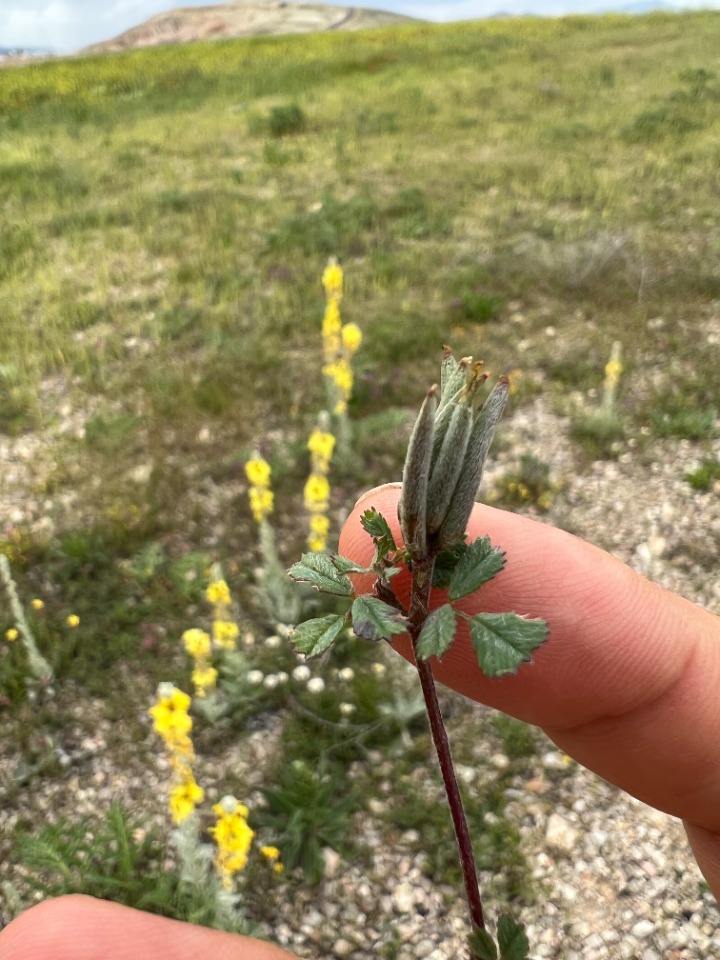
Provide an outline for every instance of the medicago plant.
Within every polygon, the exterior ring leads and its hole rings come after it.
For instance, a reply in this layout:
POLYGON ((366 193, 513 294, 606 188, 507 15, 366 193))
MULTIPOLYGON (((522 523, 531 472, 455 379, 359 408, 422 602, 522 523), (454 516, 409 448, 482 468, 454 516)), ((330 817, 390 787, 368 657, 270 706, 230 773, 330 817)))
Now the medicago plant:
POLYGON ((367 510, 360 521, 375 545, 371 567, 362 567, 346 557, 315 552, 306 554, 289 571, 292 578, 349 601, 346 614, 331 614, 301 623, 292 637, 299 652, 313 658, 329 648, 349 623, 357 636, 371 641, 390 640, 394 635, 409 634, 453 822, 472 926, 468 942, 471 960, 527 960, 529 946, 523 927, 507 914, 497 922, 497 940, 488 932, 479 890, 473 851, 431 669, 432 657, 441 658, 453 643, 459 618, 466 621, 480 668, 488 678, 515 673, 547 637, 547 623, 512 613, 479 613, 471 616, 456 608, 455 602, 479 589, 504 568, 504 553, 484 536, 468 544, 465 533, 495 429, 506 404, 509 382, 502 377, 488 393, 484 386, 488 378, 481 362, 468 357, 458 361, 446 346, 443 357, 440 388, 433 386, 426 396, 412 432, 405 461, 399 515, 403 544, 398 546, 384 517, 376 509, 367 510), (409 604, 405 606, 394 591, 392 580, 403 567, 412 573, 409 604), (373 593, 356 595, 351 574, 374 574, 373 593), (430 601, 432 588, 447 590, 447 601, 431 612, 430 601))

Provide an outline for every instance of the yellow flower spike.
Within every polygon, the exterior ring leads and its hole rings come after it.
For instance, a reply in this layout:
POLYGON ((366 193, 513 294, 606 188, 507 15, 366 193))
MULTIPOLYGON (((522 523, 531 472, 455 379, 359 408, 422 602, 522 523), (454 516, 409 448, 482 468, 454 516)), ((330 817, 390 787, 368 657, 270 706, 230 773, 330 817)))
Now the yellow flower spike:
POLYGON ((259 523, 272 513, 274 504, 274 496, 271 490, 259 488, 251 487, 248 492, 249 500, 252 514, 256 523, 259 523))
POLYGON ((255 455, 245 463, 245 471, 247 479, 253 486, 264 488, 269 486, 271 477, 271 467, 260 455, 255 455))
POLYGON ((323 462, 328 464, 332 457, 335 446, 336 440, 332 433, 316 429, 311 434, 307 443, 307 447, 313 456, 318 458, 323 462))
POLYGON ((187 736, 192 729, 192 719, 187 713, 192 699, 182 691, 176 688, 171 684, 161 684, 158 690, 158 699, 155 705, 148 711, 154 722, 152 727, 165 739, 181 739, 187 736))
POLYGON ((17 629, 13 628, 9 628, 5 633, 5 637, 8 642, 12 642, 18 639, 19 634, 17 629))
POLYGON ((322 275, 322 281, 326 294, 328 298, 339 298, 342 296, 343 276, 343 270, 335 258, 331 258, 322 275))
POLYGON ((330 490, 330 485, 326 478, 320 474, 311 474, 306 483, 304 489, 304 500, 306 508, 311 512, 324 512, 327 506, 330 490))
POLYGON ((200 629, 192 628, 184 632, 181 638, 186 651, 194 659, 209 657, 211 650, 211 640, 209 634, 200 629))
POLYGON ((310 529, 313 534, 319 537, 327 537, 329 532, 330 522, 328 517, 323 514, 313 514, 310 519, 310 529))
POLYGON ((231 597, 228 585, 225 580, 217 580, 210 583, 206 590, 206 598, 210 604, 217 605, 223 605, 228 606, 231 602, 231 597))
POLYGON ((312 533, 307 540, 308 549, 312 552, 324 552, 327 544, 326 537, 312 533))
POLYGON ((323 317, 322 330, 322 334, 323 338, 337 337, 341 334, 342 326, 341 317, 338 303, 336 300, 332 300, 327 303, 323 317))
POLYGON ((354 354, 358 349, 362 341, 362 332, 359 326, 354 323, 349 323, 342 326, 341 335, 343 346, 350 355, 354 354))
POLYGON ((208 690, 214 688, 216 684, 219 671, 210 665, 203 665, 195 668, 192 673, 191 678, 196 690, 196 695, 201 698, 206 696, 208 690))
POLYGON ((80 623, 80 617, 74 614, 69 614, 66 619, 66 623, 68 627, 73 628, 77 627, 80 623))
POLYGON ((170 811, 173 820, 177 825, 192 814, 195 808, 204 798, 204 790, 196 782, 189 770, 186 778, 172 788, 169 800, 170 811))
POLYGON ((221 620, 220 619, 212 621, 213 642, 219 647, 226 650, 232 650, 236 648, 236 642, 239 636, 239 629, 237 624, 232 621, 221 620))
POLYGON ((37 612, 43 609, 45 605, 43 599, 35 598, 30 601, 32 606, 37 612))

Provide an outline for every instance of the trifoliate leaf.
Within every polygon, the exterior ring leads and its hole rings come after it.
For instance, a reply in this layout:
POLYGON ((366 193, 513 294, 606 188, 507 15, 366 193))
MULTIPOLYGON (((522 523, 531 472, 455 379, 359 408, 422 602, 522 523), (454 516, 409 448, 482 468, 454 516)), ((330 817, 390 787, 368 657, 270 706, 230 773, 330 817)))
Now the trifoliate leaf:
POLYGON ((419 636, 415 652, 418 658, 425 660, 432 656, 440 658, 449 648, 455 635, 455 614, 450 604, 445 604, 430 614, 425 621, 419 636))
POLYGON ((527 960, 529 951, 529 943, 525 931, 524 926, 508 914, 504 914, 498 919, 497 934, 501 960, 527 960))
POLYGON ((471 640, 477 656, 479 665, 484 674, 489 677, 496 677, 516 672, 523 661, 529 661, 534 650, 546 640, 548 628, 546 622, 539 619, 526 619, 514 613, 501 613, 495 614, 485 613, 469 617, 471 640))
POLYGON ((436 558, 433 573, 433 587, 440 589, 445 589, 450 585, 451 577, 462 557, 469 548, 466 542, 462 540, 450 548, 439 553, 436 558))
POLYGON ((493 578, 504 567, 505 559, 504 552, 491 544, 489 537, 485 536, 474 541, 462 555, 450 581, 450 589, 449 598, 454 601, 468 595, 493 578))
POLYGON ((390 549, 395 551, 397 548, 392 533, 386 521, 376 508, 369 508, 361 517, 360 521, 363 528, 374 540, 385 539, 391 544, 390 549))
POLYGON ((362 574, 373 573, 372 568, 368 567, 360 566, 350 559, 338 554, 330 555, 330 559, 334 567, 341 573, 364 573, 362 574))
POLYGON ((497 946, 491 935, 485 930, 475 928, 471 935, 469 936, 468 941, 474 960, 498 960, 497 946))
POLYGON ((292 637, 292 641, 297 649, 308 657, 315 657, 330 647, 342 630, 345 624, 345 617, 338 615, 328 615, 321 618, 312 619, 301 624, 296 627, 292 637))
POLYGON ((406 622, 400 611, 377 598, 366 596, 355 598, 351 611, 353 630, 356 635, 365 639, 374 640, 389 639, 392 635, 403 633, 408 629, 406 622))
POLYGON ((323 553, 305 553, 299 562, 295 563, 288 571, 289 576, 297 581, 312 583, 319 590, 341 596, 351 596, 353 592, 353 587, 348 577, 337 569, 330 557, 323 553))

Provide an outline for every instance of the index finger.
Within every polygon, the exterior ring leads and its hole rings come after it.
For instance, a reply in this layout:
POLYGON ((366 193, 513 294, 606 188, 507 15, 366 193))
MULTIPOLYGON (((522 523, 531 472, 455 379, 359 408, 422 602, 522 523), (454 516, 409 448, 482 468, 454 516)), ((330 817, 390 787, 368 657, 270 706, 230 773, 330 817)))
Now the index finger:
MULTIPOLYGON (((508 555, 504 571, 479 591, 456 604, 467 613, 511 611, 548 620, 549 640, 516 675, 490 680, 479 669, 465 623, 460 622, 456 640, 441 662, 432 661, 436 679, 469 697, 542 727, 563 750, 585 765, 638 798, 714 833, 720 832, 720 706, 720 627, 715 616, 647 581, 603 551, 567 533, 517 515, 478 505, 467 528, 470 541, 485 534, 508 555)), ((400 486, 394 483, 365 494, 352 511, 340 538, 340 552, 365 565, 373 555, 372 542, 359 524, 360 514, 373 505, 384 515, 397 539, 401 535, 396 517, 400 486)), ((405 570, 392 581, 402 601, 408 600, 409 576, 405 570)), ((413 659, 409 640, 405 635, 393 644, 407 659, 413 659)), ((356 590, 370 592, 372 578, 355 576, 356 590)), ((434 607, 446 600, 440 590, 433 596, 434 607)))

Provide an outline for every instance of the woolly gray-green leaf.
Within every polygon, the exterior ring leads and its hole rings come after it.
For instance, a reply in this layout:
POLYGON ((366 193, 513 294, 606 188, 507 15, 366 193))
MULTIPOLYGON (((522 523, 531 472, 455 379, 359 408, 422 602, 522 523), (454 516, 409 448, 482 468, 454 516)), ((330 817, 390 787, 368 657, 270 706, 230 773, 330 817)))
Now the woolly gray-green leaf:
POLYGON ((292 641, 297 649, 308 657, 315 657, 330 647, 343 629, 346 619, 340 615, 328 615, 321 618, 312 619, 301 624, 296 627, 292 637, 292 641))
POLYGON ((491 544, 488 536, 475 540, 462 555, 450 579, 449 594, 449 599, 455 601, 473 592, 490 580, 503 568, 505 561, 505 554, 499 549, 491 544))
POLYGON ((338 554, 330 555, 330 559, 333 565, 341 574, 352 573, 361 573, 365 574, 373 572, 371 567, 360 566, 350 559, 338 554))
POLYGON ((352 584, 348 577, 337 569, 330 557, 323 553, 304 553, 301 560, 294 564, 288 571, 289 576, 296 581, 309 582, 319 590, 339 596, 351 596, 353 592, 352 584))
POLYGON ((418 658, 426 660, 431 656, 441 657, 449 648, 454 637, 456 624, 454 611, 448 603, 430 613, 421 630, 415 652, 418 658))
POLYGON ((514 613, 484 613, 469 617, 471 639, 481 669, 487 677, 497 677, 516 672, 522 662, 531 660, 531 653, 546 640, 548 628, 545 621, 538 619, 526 619, 514 613))
POLYGON ((353 630, 356 635, 365 639, 372 640, 388 639, 393 635, 403 633, 408 629, 405 619, 397 609, 378 599, 370 596, 363 596, 355 599, 352 606, 351 613, 353 630))
POLYGON ((373 507, 365 511, 362 515, 360 521, 362 528, 375 540, 386 540, 391 551, 397 549, 391 530, 384 517, 373 507))
POLYGON ((498 960, 497 947, 492 937, 486 930, 482 930, 476 927, 470 935, 468 941, 470 947, 473 955, 473 960, 498 960))
POLYGON ((509 914, 502 914, 498 921, 497 931, 498 943, 500 950, 500 960, 527 960, 529 951, 529 942, 523 925, 517 921, 509 914))

